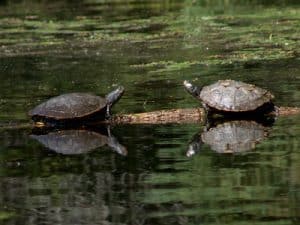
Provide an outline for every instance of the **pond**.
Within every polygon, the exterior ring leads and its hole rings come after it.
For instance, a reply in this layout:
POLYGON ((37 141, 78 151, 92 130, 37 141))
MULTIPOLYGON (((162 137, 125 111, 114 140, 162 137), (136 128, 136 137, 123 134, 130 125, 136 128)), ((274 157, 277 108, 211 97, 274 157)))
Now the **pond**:
POLYGON ((239 1, 231 0, 161 0, 129 0, 19 1, 7 0, 0 3, 0 185, 0 224, 267 224, 300 224, 300 115, 278 117, 273 124, 266 126, 252 122, 248 124, 233 121, 219 125, 219 129, 229 130, 218 143, 211 144, 206 137, 212 134, 202 123, 182 124, 118 125, 95 131, 67 131, 62 134, 56 131, 38 135, 28 125, 31 121, 26 113, 36 105, 53 96, 69 92, 87 92, 104 95, 119 85, 123 85, 127 92, 113 108, 113 113, 135 113, 166 109, 199 107, 199 103, 184 91, 182 82, 188 79, 199 85, 206 85, 221 79, 233 79, 255 84, 271 91, 276 97, 274 103, 279 106, 300 107, 300 3, 295 0, 258 1, 254 0, 239 1), (246 146, 238 145, 236 154, 221 152, 222 142, 234 132, 230 129, 257 135, 246 146), (188 151, 194 146, 198 151, 188 151))

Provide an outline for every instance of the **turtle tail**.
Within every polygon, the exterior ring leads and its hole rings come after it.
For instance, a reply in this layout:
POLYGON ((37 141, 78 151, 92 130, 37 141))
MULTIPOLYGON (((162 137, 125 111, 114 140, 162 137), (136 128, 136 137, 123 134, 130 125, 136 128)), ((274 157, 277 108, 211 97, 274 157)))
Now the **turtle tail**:
POLYGON ((184 86, 186 91, 192 95, 193 96, 197 98, 201 95, 200 94, 202 88, 199 87, 194 85, 188 81, 186 79, 183 83, 184 86))

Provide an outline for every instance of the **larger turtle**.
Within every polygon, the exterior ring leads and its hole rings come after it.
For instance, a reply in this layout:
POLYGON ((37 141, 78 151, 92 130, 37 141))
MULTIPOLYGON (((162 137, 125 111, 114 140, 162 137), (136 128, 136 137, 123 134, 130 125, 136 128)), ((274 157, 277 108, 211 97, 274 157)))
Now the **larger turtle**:
POLYGON ((124 88, 121 86, 105 96, 107 97, 102 97, 87 93, 70 93, 61 95, 50 99, 44 102, 37 106, 29 112, 29 116, 39 125, 64 125, 68 126, 75 123, 84 121, 99 120, 104 120, 109 118, 111 114, 110 113, 111 107, 120 99, 124 92, 124 88))
POLYGON ((275 109, 272 100, 274 97, 270 92, 264 89, 251 84, 248 84, 240 81, 228 80, 221 80, 211 85, 202 87, 202 88, 196 86, 187 81, 184 81, 184 86, 188 93, 189 93, 201 101, 204 107, 209 112, 213 111, 214 112, 216 111, 220 113, 228 113, 257 112, 261 113, 275 109))

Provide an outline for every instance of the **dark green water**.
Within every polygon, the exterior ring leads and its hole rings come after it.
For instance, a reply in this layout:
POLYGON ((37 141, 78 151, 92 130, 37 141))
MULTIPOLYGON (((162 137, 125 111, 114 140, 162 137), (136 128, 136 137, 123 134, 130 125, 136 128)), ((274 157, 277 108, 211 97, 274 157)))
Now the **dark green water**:
POLYGON ((106 145, 107 137, 94 149, 83 154, 65 155, 51 151, 29 135, 33 132, 29 128, 11 129, 1 128, 10 124, 25 124, 29 122, 27 111, 45 99, 65 92, 84 91, 103 95, 121 83, 126 89, 126 93, 112 111, 120 113, 143 112, 155 110, 198 106, 198 102, 183 91, 182 81, 188 79, 200 84, 208 84, 220 79, 235 79, 253 83, 270 90, 276 96, 275 105, 300 107, 300 5, 298 1, 236 1, 232 0, 160 1, 117 0, 37 1, 6 1, 0 2, 0 189, 0 224, 210 224, 300 224, 300 116, 279 117, 273 125, 264 131, 268 136, 260 139, 252 149, 234 154, 217 153, 210 144, 203 144, 201 150, 192 157, 187 157, 186 152, 192 140, 203 133, 203 124, 169 125, 126 125, 113 127, 111 131, 121 144, 127 147, 127 156, 119 155, 106 145))

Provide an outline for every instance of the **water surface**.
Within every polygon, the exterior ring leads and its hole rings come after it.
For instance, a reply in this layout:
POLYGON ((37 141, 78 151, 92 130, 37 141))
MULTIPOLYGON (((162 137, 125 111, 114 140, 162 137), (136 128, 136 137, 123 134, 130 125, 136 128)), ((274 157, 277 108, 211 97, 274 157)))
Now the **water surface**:
POLYGON ((74 91, 83 91, 104 95, 121 83, 126 89, 125 95, 114 107, 113 112, 126 113, 198 106, 198 102, 182 90, 182 81, 186 79, 205 85, 220 79, 235 79, 253 83, 270 90, 276 96, 275 103, 281 106, 300 106, 300 63, 299 59, 300 35, 300 4, 296 1, 232 1, 139 1, 135 0, 105 1, 86 0, 76 1, 8 1, 0 4, 0 121, 1 127, 0 134, 0 220, 2 224, 298 224, 300 207, 300 157, 299 152, 300 116, 279 117, 272 126, 267 128, 267 136, 249 150, 233 154, 217 153, 209 144, 203 144, 200 151, 191 157, 186 156, 188 145, 205 131, 203 124, 139 125, 125 125, 112 127, 111 132, 128 151, 127 157, 119 154, 105 144, 83 154, 63 154, 54 152, 29 136, 34 132, 25 126, 19 129, 7 129, 8 124, 26 125, 30 121, 27 115, 29 109, 52 96, 74 91))

